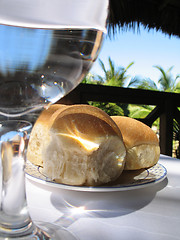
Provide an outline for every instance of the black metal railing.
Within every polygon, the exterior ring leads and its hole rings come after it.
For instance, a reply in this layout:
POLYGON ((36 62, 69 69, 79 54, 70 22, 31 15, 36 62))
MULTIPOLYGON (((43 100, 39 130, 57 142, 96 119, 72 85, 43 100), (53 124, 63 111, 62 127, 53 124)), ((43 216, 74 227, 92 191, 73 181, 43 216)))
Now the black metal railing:
POLYGON ((154 121, 158 118, 160 118, 160 125, 159 132, 161 153, 167 155, 172 156, 173 130, 173 118, 180 124, 180 112, 177 107, 180 107, 180 94, 174 93, 136 89, 116 87, 106 86, 102 85, 84 84, 80 84, 80 85, 60 101, 58 103, 75 104, 86 104, 90 101, 119 103, 130 104, 155 105, 155 107, 151 113, 145 118, 140 120, 151 127, 154 121))

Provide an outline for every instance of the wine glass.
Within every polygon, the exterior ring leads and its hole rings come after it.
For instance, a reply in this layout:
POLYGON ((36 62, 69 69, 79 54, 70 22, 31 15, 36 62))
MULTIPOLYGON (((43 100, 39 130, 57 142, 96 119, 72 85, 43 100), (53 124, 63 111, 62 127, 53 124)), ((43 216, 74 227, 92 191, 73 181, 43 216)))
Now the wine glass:
POLYGON ((21 120, 21 116, 33 111, 42 109, 47 107, 61 98, 77 86, 82 80, 87 73, 98 56, 104 35, 106 32, 106 23, 108 12, 108 0, 48 0, 44 1, 40 0, 7 0, 5 1, 0 1, 0 115, 9 118, 17 118, 14 120, 8 120, 0 122, 1 157, 1 164, 2 172, 1 176, 0 211, 0 239, 66 239, 70 240, 76 239, 72 234, 65 230, 51 224, 41 224, 42 229, 36 226, 32 221, 27 210, 27 206, 24 182, 24 170, 27 142, 32 127, 31 123, 21 120))

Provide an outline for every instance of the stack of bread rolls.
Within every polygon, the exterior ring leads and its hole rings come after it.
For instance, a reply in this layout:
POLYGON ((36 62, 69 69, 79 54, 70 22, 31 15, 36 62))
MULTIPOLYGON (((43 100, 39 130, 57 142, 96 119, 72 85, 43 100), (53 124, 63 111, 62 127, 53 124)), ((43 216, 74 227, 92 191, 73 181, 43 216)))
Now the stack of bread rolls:
POLYGON ((44 111, 37 120, 32 130, 29 142, 27 157, 29 161, 36 165, 42 166, 44 174, 57 182, 72 185, 81 185, 94 186, 99 185, 113 181, 119 177, 124 168, 126 152, 126 150, 120 130, 112 119, 103 111, 94 107, 86 105, 75 105, 71 106, 55 105, 44 111))
POLYGON ((29 142, 27 154, 27 159, 34 164, 42 167, 45 175, 56 182, 71 185, 78 185, 95 186, 105 184, 113 181, 120 177, 123 170, 133 170, 150 167, 157 163, 160 153, 159 142, 157 137, 153 130, 144 124, 136 120, 127 117, 113 116, 111 117, 98 108, 88 105, 76 105, 68 106, 60 104, 55 104, 42 112, 36 122, 32 130, 29 142))

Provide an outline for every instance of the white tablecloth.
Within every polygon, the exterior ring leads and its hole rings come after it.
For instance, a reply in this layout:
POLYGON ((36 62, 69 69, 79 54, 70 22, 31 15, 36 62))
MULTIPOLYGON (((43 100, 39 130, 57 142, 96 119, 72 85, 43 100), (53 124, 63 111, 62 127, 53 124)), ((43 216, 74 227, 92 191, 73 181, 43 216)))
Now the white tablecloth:
POLYGON ((167 170, 167 178, 161 182, 141 189, 104 193, 82 192, 58 189, 40 184, 28 179, 26 180, 27 197, 30 214, 34 221, 56 222, 65 227, 75 234, 81 240, 168 240, 180 239, 180 160, 161 155, 159 162, 165 166, 167 170))

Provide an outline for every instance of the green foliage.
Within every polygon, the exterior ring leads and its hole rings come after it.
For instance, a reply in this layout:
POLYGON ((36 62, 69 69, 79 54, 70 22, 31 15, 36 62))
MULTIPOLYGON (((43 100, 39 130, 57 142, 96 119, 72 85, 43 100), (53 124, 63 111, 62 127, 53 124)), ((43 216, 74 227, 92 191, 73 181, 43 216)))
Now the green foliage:
POLYGON ((155 65, 157 66, 153 66, 156 68, 161 72, 161 76, 158 81, 158 82, 160 85, 160 90, 170 92, 174 92, 176 89, 176 82, 179 77, 180 79, 180 75, 177 75, 174 79, 173 77, 171 73, 171 72, 173 68, 173 66, 171 66, 166 72, 162 67, 155 65))
POLYGON ((105 67, 104 62, 103 64, 102 60, 99 60, 100 65, 104 73, 104 79, 103 77, 98 75, 98 79, 105 85, 111 86, 124 87, 126 80, 131 77, 130 76, 126 74, 128 70, 134 63, 135 62, 131 62, 126 68, 122 67, 118 67, 117 69, 114 63, 111 59, 110 56, 108 60, 109 64, 109 68, 108 71, 105 67))
POLYGON ((99 84, 99 85, 103 83, 101 81, 96 79, 96 76, 90 73, 88 73, 84 78, 82 82, 82 83, 89 84, 99 84))
MULTIPOLYGON (((129 117, 137 119, 144 119, 154 108, 154 106, 146 105, 137 105, 129 104, 129 113, 130 111, 129 117)), ((152 124, 157 127, 158 127, 159 123, 159 119, 158 119, 152 124)))
MULTIPOLYGON (((129 69, 135 62, 131 62, 127 67, 117 67, 109 56, 108 61, 109 64, 107 69, 101 59, 99 62, 105 76, 96 75, 90 74, 92 73, 87 74, 82 83, 87 83, 104 85, 120 87, 124 87, 130 77, 127 73, 129 69)), ((160 87, 158 88, 157 84, 149 78, 142 79, 144 78, 135 77, 131 78, 127 87, 150 90, 159 90, 171 92, 175 92, 180 93, 180 80, 178 83, 176 79, 180 78, 180 75, 177 75, 174 80, 171 73, 173 67, 170 67, 166 72, 162 67, 158 66, 153 66, 161 72, 161 76, 158 82, 160 87)), ((130 116, 134 118, 141 118, 145 117, 149 113, 150 113, 152 109, 148 109, 147 106, 138 106, 135 108, 131 106, 130 108, 128 104, 116 103, 96 103, 90 102, 91 105, 97 106, 105 111, 111 115, 121 115, 130 116)))
POLYGON ((135 105, 129 104, 129 110, 130 112, 129 117, 134 118, 139 118, 137 119, 144 118, 152 111, 154 107, 153 106, 141 105, 135 105))
MULTIPOLYGON (((109 64, 109 68, 107 70, 104 64, 100 59, 99 61, 100 65, 104 73, 104 77, 103 77, 99 75, 95 77, 94 75, 92 79, 92 77, 88 79, 92 83, 101 84, 110 86, 123 87, 130 76, 126 74, 128 70, 134 63, 135 62, 131 62, 126 68, 122 67, 118 67, 117 69, 114 63, 111 59, 110 56, 108 60, 109 64), (96 78, 97 80, 94 79, 96 78)), ((127 116, 129 115, 128 104, 116 103, 89 102, 90 105, 96 106, 100 108, 110 115, 123 115, 127 116)), ((86 78, 86 83, 89 82, 86 78)))
POLYGON ((111 116, 115 115, 124 116, 124 112, 122 108, 115 103, 109 103, 99 102, 95 102, 89 101, 88 103, 93 106, 97 107, 101 109, 109 115, 111 116))
POLYGON ((153 90, 158 90, 158 87, 156 83, 149 78, 145 79, 142 79, 138 77, 133 77, 135 78, 132 78, 128 85, 128 87, 136 88, 138 89, 153 90))
POLYGON ((176 93, 180 93, 180 81, 178 81, 175 87, 174 93, 175 92, 176 93))

